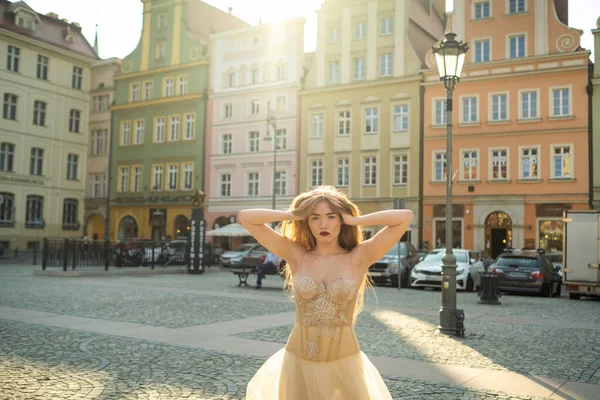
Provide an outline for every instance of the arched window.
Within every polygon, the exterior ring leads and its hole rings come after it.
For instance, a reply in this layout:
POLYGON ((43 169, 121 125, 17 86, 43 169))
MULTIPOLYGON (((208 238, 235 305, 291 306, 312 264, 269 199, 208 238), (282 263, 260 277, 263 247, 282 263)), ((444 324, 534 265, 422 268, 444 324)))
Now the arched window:
POLYGON ((63 230, 78 230, 80 226, 78 219, 78 199, 66 198, 63 203, 63 213, 62 226, 63 230))
POLYGON ((14 194, 6 192, 0 192, 0 227, 13 227, 14 225, 15 206, 14 199, 14 194))

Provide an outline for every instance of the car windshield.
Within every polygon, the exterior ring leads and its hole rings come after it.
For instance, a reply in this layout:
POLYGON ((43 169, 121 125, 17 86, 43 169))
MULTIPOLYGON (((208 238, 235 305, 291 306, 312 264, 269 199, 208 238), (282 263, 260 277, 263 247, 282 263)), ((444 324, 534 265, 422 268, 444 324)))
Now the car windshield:
MULTIPOLYGON (((390 255, 397 256, 398 254, 398 243, 396 243, 392 248, 392 249, 387 252, 386 255, 390 255)), ((405 243, 400 243, 400 256, 406 256, 407 254, 407 247, 405 243)))
MULTIPOLYGON (((424 261, 441 261, 443 257, 445 254, 445 250, 435 250, 437 251, 432 251, 427 254, 424 259, 424 261)), ((466 253, 463 251, 454 251, 453 254, 455 255, 456 259, 457 262, 461 262, 466 263, 467 261, 466 253)))
POLYGON ((250 249, 253 245, 251 244, 243 244, 237 247, 230 251, 240 252, 244 252, 250 249))
POLYGON ((504 256, 506 257, 501 257, 497 260, 496 265, 499 266, 511 266, 521 268, 539 268, 538 258, 528 257, 508 256, 504 256))

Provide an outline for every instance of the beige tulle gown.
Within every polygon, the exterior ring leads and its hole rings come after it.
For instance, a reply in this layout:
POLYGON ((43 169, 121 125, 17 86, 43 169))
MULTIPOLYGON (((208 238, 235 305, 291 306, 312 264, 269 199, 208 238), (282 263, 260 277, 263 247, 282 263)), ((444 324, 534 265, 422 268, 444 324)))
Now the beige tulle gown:
POLYGON ((293 291, 296 307, 296 321, 286 346, 267 360, 248 384, 246 400, 278 399, 283 400, 342 400, 391 399, 391 395, 377 370, 361 350, 354 331, 354 324, 360 285, 354 278, 354 266, 352 265, 351 277, 340 277, 327 284, 317 284, 307 273, 306 268, 299 268, 294 278, 293 291))

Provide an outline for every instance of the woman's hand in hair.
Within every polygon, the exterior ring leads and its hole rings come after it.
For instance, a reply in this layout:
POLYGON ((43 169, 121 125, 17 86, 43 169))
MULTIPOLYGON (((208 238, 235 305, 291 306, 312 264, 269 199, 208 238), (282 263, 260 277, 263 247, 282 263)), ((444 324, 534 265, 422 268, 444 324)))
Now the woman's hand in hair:
POLYGON ((344 224, 349 225, 356 226, 354 225, 359 225, 360 217, 356 217, 351 215, 352 214, 344 213, 342 214, 341 214, 344 224))

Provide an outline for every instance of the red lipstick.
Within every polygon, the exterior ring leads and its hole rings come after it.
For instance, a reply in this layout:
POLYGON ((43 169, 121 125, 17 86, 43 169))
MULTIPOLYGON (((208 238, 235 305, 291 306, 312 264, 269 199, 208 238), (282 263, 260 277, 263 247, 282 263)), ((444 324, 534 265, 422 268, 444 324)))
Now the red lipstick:
POLYGON ((323 236, 327 236, 331 233, 324 231, 323 231, 319 233, 321 234, 319 235, 323 236))

